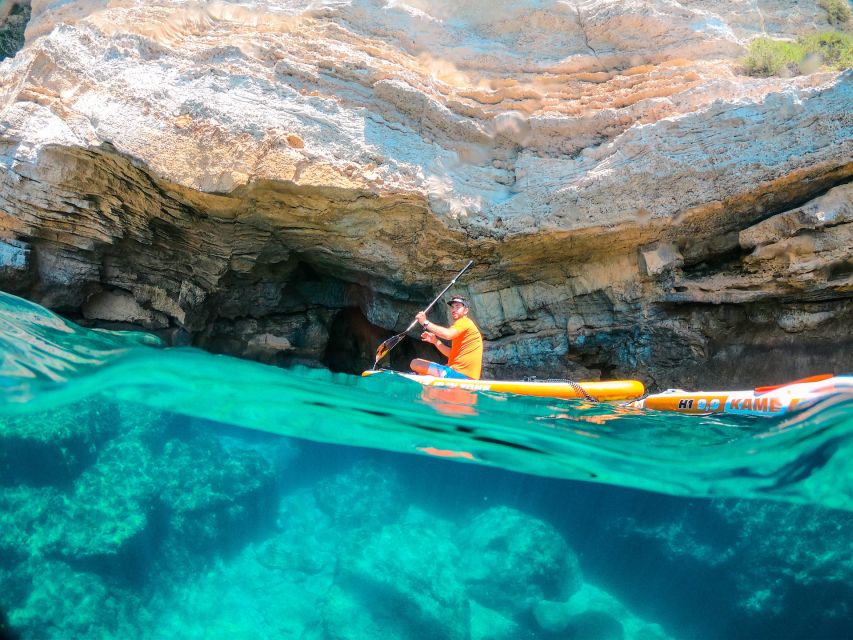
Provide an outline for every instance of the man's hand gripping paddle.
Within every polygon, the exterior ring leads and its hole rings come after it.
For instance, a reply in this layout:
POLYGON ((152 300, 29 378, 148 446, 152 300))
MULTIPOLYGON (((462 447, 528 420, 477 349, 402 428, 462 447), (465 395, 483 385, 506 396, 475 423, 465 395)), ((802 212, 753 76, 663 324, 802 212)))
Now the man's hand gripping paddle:
MULTIPOLYGON (((375 361, 373 368, 375 370, 378 364, 406 335, 410 331, 417 325, 417 319, 414 319, 404 332, 393 336, 382 343, 377 349, 375 361)), ((453 279, 423 311, 428 312, 455 283, 473 264, 472 259, 453 279)))

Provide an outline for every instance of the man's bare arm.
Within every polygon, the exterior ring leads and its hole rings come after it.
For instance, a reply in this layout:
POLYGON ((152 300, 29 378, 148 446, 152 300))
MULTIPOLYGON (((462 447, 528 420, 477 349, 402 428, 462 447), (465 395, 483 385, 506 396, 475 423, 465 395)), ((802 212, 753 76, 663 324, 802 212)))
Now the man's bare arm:
POLYGON ((458 336, 460 332, 458 330, 451 327, 445 327, 428 321, 424 312, 419 312, 416 316, 417 320, 422 324, 427 331, 433 333, 440 339, 451 341, 458 336))
MULTIPOLYGON (((432 343, 439 351, 443 355, 447 357, 451 350, 449 346, 439 340, 435 334, 428 332, 424 332, 421 336, 421 340, 432 343)), ((431 323, 429 327, 432 327, 431 323)))

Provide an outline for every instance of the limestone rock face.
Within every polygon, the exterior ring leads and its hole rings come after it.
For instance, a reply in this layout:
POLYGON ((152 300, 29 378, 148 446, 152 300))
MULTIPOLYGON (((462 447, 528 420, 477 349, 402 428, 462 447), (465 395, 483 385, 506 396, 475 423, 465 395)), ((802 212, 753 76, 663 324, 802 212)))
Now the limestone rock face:
MULTIPOLYGON (((277 363, 308 362, 354 371, 366 367, 381 337, 402 329, 470 257, 477 265, 457 291, 468 294, 487 341, 486 375, 637 376, 656 385, 773 382, 787 377, 852 366, 850 177, 853 172, 853 73, 819 73, 791 78, 754 79, 741 74, 737 62, 754 36, 790 37, 829 26, 818 3, 769 0, 682 1, 384 0, 197 2, 170 0, 34 0, 24 48, 0 64, 0 286, 90 323, 141 325, 170 339, 277 363)), ((422 346, 398 346, 399 364, 422 346)))

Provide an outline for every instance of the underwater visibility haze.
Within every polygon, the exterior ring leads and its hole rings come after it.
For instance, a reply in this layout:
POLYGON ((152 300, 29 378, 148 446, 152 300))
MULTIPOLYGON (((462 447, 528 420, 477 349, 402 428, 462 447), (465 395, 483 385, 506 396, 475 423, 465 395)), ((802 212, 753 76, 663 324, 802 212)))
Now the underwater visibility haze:
POLYGON ((841 393, 799 413, 777 418, 672 415, 607 404, 435 390, 387 375, 364 378, 305 368, 286 370, 185 348, 164 348, 153 335, 84 329, 20 298, 0 293, 0 439, 0 601, 12 633, 28 638, 640 638, 844 638, 853 630, 853 513, 853 398, 841 393))

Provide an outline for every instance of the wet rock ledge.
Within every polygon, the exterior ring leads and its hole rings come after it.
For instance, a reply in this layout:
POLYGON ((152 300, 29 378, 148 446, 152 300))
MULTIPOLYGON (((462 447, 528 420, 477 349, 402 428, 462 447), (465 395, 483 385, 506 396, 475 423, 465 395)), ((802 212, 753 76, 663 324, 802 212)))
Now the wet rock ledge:
MULTIPOLYGON (((355 372, 370 365, 377 342, 404 326, 470 257, 477 265, 458 290, 469 295, 487 341, 487 376, 639 377, 652 386, 769 383, 814 372, 853 369, 853 237, 853 73, 820 71, 790 78, 752 78, 738 68, 747 43, 758 34, 786 37, 828 28, 827 15, 815 2, 731 2, 709 9, 704 2, 517 2, 499 12, 483 1, 387 3, 358 0, 308 10, 297 3, 79 2, 35 4, 21 51, 0 62, 0 286, 92 325, 147 328, 172 341, 280 364, 306 363, 355 372)), ((410 341, 395 351, 399 367, 421 347, 410 341)))

